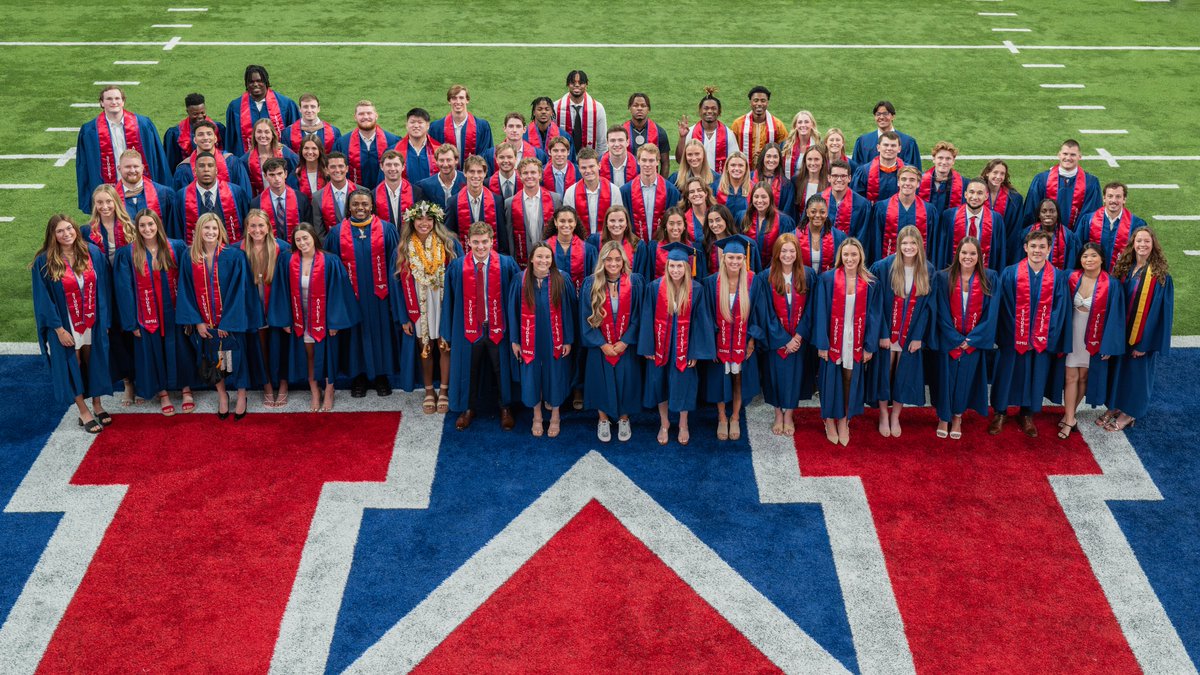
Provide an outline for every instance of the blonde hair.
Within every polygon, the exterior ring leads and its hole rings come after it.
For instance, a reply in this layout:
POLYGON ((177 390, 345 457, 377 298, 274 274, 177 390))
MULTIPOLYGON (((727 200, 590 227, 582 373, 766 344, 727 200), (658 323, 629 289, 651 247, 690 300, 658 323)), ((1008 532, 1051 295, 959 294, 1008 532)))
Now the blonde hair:
POLYGON ((793 116, 791 128, 785 141, 782 148, 782 157, 786 158, 790 157, 792 152, 799 140, 799 133, 796 126, 802 116, 807 116, 812 122, 812 126, 809 139, 810 143, 819 142, 821 138, 821 134, 814 116, 808 110, 800 110, 793 116))
MULTIPOLYGON (((691 299, 692 289, 692 280, 691 265, 684 263, 684 277, 677 287, 671 279, 669 273, 665 272, 660 283, 668 284, 668 313, 672 315, 678 315, 683 307, 691 299)), ((672 261, 668 260, 668 267, 672 261)))
POLYGON ((92 203, 93 207, 91 217, 88 224, 90 228, 102 227, 101 218, 94 207, 96 195, 105 193, 113 199, 115 206, 114 213, 115 225, 121 228, 126 241, 132 241, 136 234, 135 229, 126 209, 123 201, 119 196, 114 186, 110 184, 101 184, 95 188, 92 194, 92 203))
POLYGON ((588 324, 594 328, 598 328, 608 316, 609 309, 606 300, 606 288, 607 274, 605 268, 605 260, 613 250, 619 252, 622 262, 621 277, 627 277, 631 272, 631 264, 623 247, 618 241, 610 241, 602 245, 593 274, 593 283, 590 297, 591 313, 586 320, 588 324))
POLYGON ((846 237, 838 247, 835 253, 835 257, 834 270, 843 269, 842 252, 846 247, 851 246, 858 250, 860 258, 857 274, 866 280, 868 284, 874 283, 875 278, 870 272, 866 265, 866 259, 864 247, 860 241, 854 237, 846 237))
POLYGON ((218 237, 218 249, 223 246, 228 244, 228 238, 224 224, 219 216, 214 213, 210 212, 200 216, 196 222, 194 230, 195 234, 193 242, 189 249, 189 257, 192 263, 195 264, 202 262, 204 258, 204 245, 201 236, 203 226, 209 222, 213 222, 217 225, 218 237))
POLYGON ((926 262, 923 238, 918 228, 911 224, 902 228, 897 236, 897 252, 891 268, 890 283, 893 293, 898 297, 906 296, 905 269, 903 257, 898 246, 907 238, 915 239, 917 246, 913 275, 913 295, 917 297, 928 295, 930 287, 930 281, 926 262))
MULTIPOLYGON (((717 295, 716 299, 719 312, 724 321, 732 321, 732 310, 729 295, 731 291, 726 266, 727 255, 720 255, 718 262, 717 295)), ((747 267, 749 260, 748 253, 744 258, 743 265, 738 275, 736 294, 742 299, 739 312, 744 322, 749 316, 752 303, 748 293, 748 278, 747 267)))
POLYGON ((683 155, 679 167, 675 183, 678 189, 682 191, 686 190, 686 184, 693 178, 701 180, 706 185, 711 185, 716 177, 708 163, 706 153, 703 142, 698 139, 690 139, 685 142, 683 155), (698 147, 701 151, 701 164, 698 172, 693 172, 686 160, 686 152, 689 147, 698 147))
POLYGON ((272 283, 279 249, 274 234, 270 219, 265 211, 256 208, 249 210, 244 221, 244 231, 249 232, 249 221, 253 218, 261 218, 268 228, 268 233, 264 241, 263 251, 258 251, 248 236, 244 237, 243 247, 247 257, 252 275, 252 282, 257 285, 260 278, 263 284, 269 285, 272 283))
POLYGON ((736 187, 744 189, 750 187, 751 183, 750 174, 750 164, 748 156, 743 152, 739 151, 729 152, 726 161, 725 170, 721 175, 717 190, 726 194, 730 194, 732 188, 736 187), (746 170, 738 185, 734 186, 730 180, 728 168, 729 163, 740 158, 746 165, 746 170))

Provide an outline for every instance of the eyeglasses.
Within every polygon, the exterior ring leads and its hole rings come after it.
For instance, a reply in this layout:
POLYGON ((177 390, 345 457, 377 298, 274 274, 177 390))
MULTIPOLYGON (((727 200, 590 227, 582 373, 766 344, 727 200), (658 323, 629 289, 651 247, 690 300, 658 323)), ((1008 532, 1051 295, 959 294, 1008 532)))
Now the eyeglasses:
POLYGON ((849 175, 847 174, 830 174, 830 180, 849 180, 849 175))

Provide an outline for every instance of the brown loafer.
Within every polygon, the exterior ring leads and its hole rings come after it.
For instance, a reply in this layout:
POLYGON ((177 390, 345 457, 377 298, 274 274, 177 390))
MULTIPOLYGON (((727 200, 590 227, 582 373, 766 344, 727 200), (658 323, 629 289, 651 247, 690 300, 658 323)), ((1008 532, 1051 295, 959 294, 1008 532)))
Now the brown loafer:
POLYGON ((1000 433, 1006 419, 1006 414, 998 413, 992 417, 987 430, 990 435, 996 435, 1000 433))
POLYGON ((467 429, 472 423, 474 415, 472 409, 468 409, 461 413, 458 417, 455 424, 456 429, 461 431, 467 429))
POLYGON ((1022 431, 1030 438, 1035 438, 1039 435, 1031 415, 1021 415, 1019 419, 1022 431))
POLYGON ((500 417, 502 430, 507 431, 512 430, 515 426, 515 420, 511 413, 510 409, 506 407, 500 407, 500 417))

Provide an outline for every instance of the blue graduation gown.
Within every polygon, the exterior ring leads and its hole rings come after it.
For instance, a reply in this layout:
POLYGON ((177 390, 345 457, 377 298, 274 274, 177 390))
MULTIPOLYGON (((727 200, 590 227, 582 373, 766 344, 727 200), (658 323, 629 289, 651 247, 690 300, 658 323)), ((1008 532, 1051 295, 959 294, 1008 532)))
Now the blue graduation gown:
POLYGON ((407 145, 407 149, 404 174, 406 179, 414 186, 437 173, 437 168, 430 144, 426 142, 425 146, 419 151, 413 149, 411 145, 407 145))
MULTIPOLYGON (((486 151, 494 147, 493 136, 490 124, 484 119, 472 113, 467 113, 476 120, 476 146, 473 154, 482 156, 486 151)), ((445 143, 448 136, 453 140, 455 134, 453 124, 447 124, 444 117, 431 120, 428 135, 440 144, 445 143)), ((461 168, 467 155, 463 148, 459 148, 459 168, 461 168)), ((466 130, 465 123, 462 132, 465 144, 466 130)))
MULTIPOLYGON (((873 206, 869 225, 864 239, 860 239, 865 249, 868 262, 873 263, 884 257, 886 229, 887 228, 886 217, 889 200, 882 199, 873 206)), ((929 203, 925 201, 924 206, 926 213, 925 253, 928 261, 937 262, 944 247, 942 232, 937 213, 929 203)), ((916 209, 919 202, 915 200, 910 207, 904 207, 903 202, 899 203, 896 231, 897 237, 900 230, 909 225, 916 225, 916 209)))
MULTIPOLYGON (((664 212, 659 214, 654 225, 647 233, 647 238, 652 236, 666 210, 676 205, 681 199, 680 193, 670 181, 664 181, 666 189, 664 212)), ((620 196, 622 203, 631 213, 631 218, 637 218, 633 215, 632 190, 635 186, 640 189, 640 178, 636 178, 620 187, 620 196)), ((636 234, 640 228, 631 222, 631 227, 636 234)), ((651 204, 646 204, 647 210, 651 209, 651 204)))
MULTIPOLYGON (((878 155, 878 149, 879 129, 874 130, 863 134, 856 139, 851 162, 860 167, 867 164, 878 155)), ((922 162, 920 151, 916 140, 911 136, 902 132, 896 131, 901 143, 899 158, 907 165, 912 165, 921 170, 922 162)))
MULTIPOLYGON (((395 226, 387 221, 380 221, 384 233, 386 296, 380 299, 375 293, 373 272, 371 262, 371 236, 352 236, 356 266, 357 300, 361 314, 361 322, 350 328, 344 338, 339 340, 340 358, 344 374, 351 376, 363 374, 372 380, 379 376, 388 376, 402 371, 415 355, 410 351, 402 351, 399 326, 409 320, 398 279, 394 273, 399 236, 395 226)), ((346 220, 331 229, 325 239, 325 249, 332 255, 341 256, 341 229, 353 226, 346 220)), ((367 234, 355 231, 354 235, 367 234)))
MULTIPOLYGON (((198 186, 190 186, 181 191, 177 198, 184 213, 180 220, 183 226, 179 232, 167 232, 171 238, 188 239, 186 208, 186 189, 196 189, 197 223, 200 216, 210 212, 217 214, 226 228, 228 237, 232 236, 225 221, 222 201, 219 197, 219 190, 213 201, 213 206, 211 210, 206 208, 198 186)), ((230 183, 229 186, 239 222, 244 224, 246 216, 250 207, 250 202, 247 192, 242 190, 240 186, 230 183)), ((244 226, 240 231, 244 237, 244 226)))
MULTIPOLYGON (((177 124, 166 130, 163 136, 163 144, 167 165, 171 170, 186 158, 179 145, 181 127, 177 124)), ((226 129, 223 123, 212 120, 217 129, 217 147, 224 147, 224 140, 226 136, 226 129)), ((159 180, 166 180, 166 175, 159 180)), ((194 131, 191 135, 194 142, 194 131)))
MULTIPOLYGON (((487 163, 487 174, 486 179, 489 181, 497 169, 495 162, 495 147, 491 147, 478 153, 487 163)), ((549 164, 549 158, 546 152, 540 148, 534 148, 534 156, 542 163, 543 169, 549 164)), ((524 154, 516 160, 519 161, 528 155, 524 154)))
MULTIPOLYGON (((251 362, 252 386, 260 387, 267 383, 275 386, 288 379, 288 368, 290 339, 281 329, 272 327, 267 320, 270 299, 285 285, 284 276, 287 270, 282 267, 286 256, 290 250, 290 245, 282 239, 276 238, 276 244, 278 248, 272 280, 266 292, 258 286, 252 272, 249 278, 249 297, 259 302, 262 319, 262 323, 252 332, 253 343, 247 352, 251 362), (266 353, 263 353, 263 342, 264 338, 266 353), (265 338, 260 331, 266 330, 265 338), (263 302, 264 294, 267 301, 263 302)), ((245 239, 233 245, 245 252, 248 244, 245 239)))
MULTIPOLYGON (((95 188, 104 183, 101 174, 101 161, 112 161, 115 170, 116 159, 111 157, 102 159, 97 128, 97 117, 82 124, 78 133, 75 159, 78 202, 79 210, 86 214, 91 214, 92 194, 95 188)), ((151 180, 166 180, 170 173, 170 168, 161 141, 159 133, 150 118, 137 113, 136 117, 139 136, 145 158, 144 173, 151 180)), ((120 180, 119 173, 114 170, 115 180, 120 180)))
MULTIPOLYGON (((572 345, 571 354, 555 358, 551 330, 548 281, 544 281, 535 292, 535 314, 534 359, 528 364, 520 357, 514 357, 514 377, 519 383, 522 403, 531 408, 545 401, 552 407, 560 406, 571 393, 575 373, 576 313, 576 297, 573 285, 564 282, 560 298, 563 345, 572 345)), ((511 328, 508 332, 509 344, 521 346, 520 326, 524 285, 529 275, 523 274, 514 278, 509 288, 506 309, 506 321, 511 328)))
MULTIPOLYGON (((292 176, 300 162, 299 156, 285 145, 281 147, 282 157, 288 166, 286 168, 288 176, 292 176)), ((248 153, 237 160, 241 163, 249 183, 249 177, 252 171, 249 160, 250 154, 248 153)), ((251 181, 245 191, 250 198, 256 200, 261 192, 254 189, 251 181)), ((260 176, 263 186, 263 190, 268 190, 269 186, 263 176, 260 176)), ((266 161, 266 158, 261 158, 260 162, 266 161)))
MULTIPOLYGON (((464 330, 463 282, 462 277, 463 262, 459 259, 447 265, 442 307, 440 333, 451 345, 451 360, 449 377, 450 409, 455 412, 465 411, 469 407, 470 381, 474 375, 471 371, 471 353, 472 343, 467 340, 464 330)), ((508 405, 513 400, 512 389, 515 367, 508 335, 517 328, 506 322, 505 335, 498 345, 500 365, 499 400, 501 405, 508 405)), ((506 291, 522 271, 511 257, 492 252, 492 255, 500 255, 501 297, 507 299, 506 291)), ((476 339, 490 339, 485 334, 476 339)))
MULTIPOLYGON (((875 203, 885 202, 890 197, 898 192, 898 169, 890 172, 881 169, 879 173, 879 191, 875 203)), ((869 200, 868 194, 870 162, 858 166, 852 175, 850 187, 853 192, 869 200)))
MULTIPOLYGON (((254 292, 246 256, 239 248, 225 245, 217 258, 218 274, 217 284, 222 300, 222 316, 218 327, 208 329, 211 337, 207 339, 199 338, 199 357, 216 360, 218 349, 232 352, 232 372, 225 376, 226 387, 237 389, 248 388, 254 375, 249 350, 258 348, 256 331, 263 324, 262 305, 254 292), (227 331, 228 335, 223 338, 217 337, 217 329, 227 331)), ((176 310, 176 321, 194 326, 203 321, 199 308, 189 251, 182 257, 179 291, 176 310)))
MULTIPOLYGON (((1068 273, 1057 269, 1053 289, 1054 294, 1046 349, 1040 353, 1031 348, 1022 355, 1014 349, 1016 309, 1017 266, 1028 263, 1023 261, 1006 268, 1000 277, 997 293, 1002 303, 997 324, 997 336, 998 352, 991 395, 992 407, 999 413, 1004 413, 1010 406, 1021 406, 1036 412, 1041 411, 1043 396, 1048 396, 1052 402, 1061 403, 1062 391, 1048 391, 1048 384, 1059 353, 1070 346, 1071 326, 1068 320, 1072 307, 1067 292, 1068 273)), ((1041 285, 1041 275, 1047 273, 1045 269, 1038 275, 1030 274, 1030 307, 1027 308, 1031 337, 1041 285)))
POLYGON ((302 126, 302 122, 298 120, 286 126, 281 135, 281 142, 293 151, 299 153, 299 144, 293 146, 291 142, 292 136, 293 128, 301 128, 301 141, 311 133, 315 133, 320 141, 323 148, 326 147, 326 141, 335 142, 342 136, 342 132, 337 126, 330 124, 329 126, 332 138, 327 140, 324 125, 312 132, 304 132, 302 126))
MULTIPOLYGON (((547 239, 555 255, 555 264, 558 269, 571 283, 572 289, 579 291, 584 281, 594 273, 598 257, 598 252, 594 245, 584 241, 584 265, 582 278, 577 279, 572 277, 569 250, 562 247, 557 236, 547 239)), ((577 299, 580 297, 577 292, 577 299)))
MULTIPOLYGON (((848 236, 841 231, 827 224, 826 231, 830 232, 833 238, 833 257, 836 253, 841 244, 848 236)), ((798 225, 799 229, 794 232, 798 239, 802 241, 804 237, 810 237, 809 231, 806 225, 798 225)), ((808 267, 816 274, 820 274, 820 270, 815 269, 812 265, 808 267)), ((818 262, 823 268, 828 262, 823 259, 818 262)), ((866 205, 870 206, 869 201, 866 205)))
MULTIPOLYGON (((317 252, 324 257, 326 290, 326 333, 321 341, 313 343, 313 379, 323 385, 332 382, 340 370, 339 355, 339 335, 332 335, 329 331, 347 331, 361 321, 360 309, 342 262, 337 256, 326 252, 317 252)), ((293 293, 299 293, 302 289, 292 288, 291 259, 298 252, 281 252, 279 259, 281 263, 277 274, 284 274, 277 281, 270 296, 267 319, 273 330, 290 329, 290 333, 283 333, 289 343, 285 361, 286 379, 293 381, 306 381, 308 376, 306 343, 302 334, 297 334, 293 326, 292 307, 293 293)), ((301 302, 306 327, 310 318, 308 304, 301 302)))
MULTIPOLYGON (((401 292, 388 296, 392 303, 392 312, 400 326, 399 336, 401 347, 400 369, 397 378, 401 384, 401 388, 407 391, 415 391, 424 387, 424 383, 420 360, 421 342, 416 335, 408 335, 403 332, 403 326, 411 322, 402 286, 398 284, 401 292)), ((454 257, 449 263, 460 262, 464 255, 464 250, 457 240, 452 240, 454 257)), ((436 373, 436 376, 441 378, 443 385, 448 381, 449 373, 436 373)))
MULTIPOLYGON (((1081 242, 1076 238, 1072 230, 1063 226, 1063 243, 1065 251, 1062 257, 1062 265, 1055 265, 1061 269, 1069 271, 1075 268, 1081 246, 1081 242)), ((1021 243, 1017 248, 1008 252, 1009 258, 1012 262, 1009 264, 1015 264, 1026 257, 1024 249, 1024 238, 1030 230, 1038 226, 1034 225, 1023 229, 1018 238, 1021 243)), ((1055 248, 1057 244, 1057 235, 1052 242, 1048 259, 1052 264, 1059 256, 1055 248)))
MULTIPOLYGON (((846 194, 852 201, 851 219, 849 232, 842 235, 853 236, 861 241, 865 241, 865 237, 871 223, 872 209, 873 204, 866 197, 849 189, 846 194)), ((828 222, 836 229, 833 224, 837 223, 837 215, 840 204, 831 194, 828 207, 828 222)), ((804 218, 800 216, 798 221, 803 222, 804 218)))
POLYGON ((376 136, 372 145, 368 148, 359 135, 355 135, 353 130, 339 137, 335 143, 334 149, 350 157, 350 142, 358 142, 361 165, 361 179, 355 184, 374 190, 383 179, 383 175, 380 165, 377 147, 382 138, 385 144, 385 150, 392 148, 399 142, 399 137, 378 127, 376 127, 376 136))
MULTIPOLYGON (((1032 180, 1025 197, 1022 225, 1025 226, 1038 221, 1038 207, 1046 195, 1046 185, 1049 174, 1048 170, 1037 174, 1032 180)), ((1072 201, 1077 174, 1072 177, 1059 176, 1059 189, 1056 200, 1059 207, 1059 217, 1062 222, 1069 225, 1074 223, 1079 214, 1072 211, 1072 201)), ((1079 213, 1090 212, 1102 207, 1102 197, 1098 178, 1093 173, 1086 173, 1084 198, 1079 213)))
POLYGON ((580 345, 585 348, 584 389, 584 404, 586 408, 598 410, 613 418, 640 412, 642 408, 643 382, 643 360, 638 351, 638 343, 644 288, 643 278, 635 273, 628 278, 631 289, 629 326, 618 339, 628 345, 615 366, 609 363, 600 348, 606 342, 603 331, 599 328, 593 328, 587 321, 591 314, 591 295, 594 284, 594 276, 585 278, 580 295, 580 345))
MULTIPOLYGON (((122 323, 118 305, 111 303, 109 326, 108 350, 110 375, 116 379, 133 379, 135 375, 135 360, 133 338, 121 329, 122 323)), ((114 248, 112 257, 107 254, 112 243, 107 229, 101 226, 97 226, 102 242, 98 247, 103 255, 108 277, 112 284, 115 254, 120 248, 114 248)), ((93 227, 85 224, 81 229, 81 236, 94 245, 91 239, 93 227)))
MULTIPOLYGON (((451 198, 460 190, 465 187, 465 178, 461 171, 457 172, 450 194, 446 195, 436 171, 427 178, 414 185, 414 200, 418 201, 422 199, 433 202, 441 206, 448 212, 455 206, 451 198)), ((498 205, 498 210, 503 210, 503 205, 498 205)))
MULTIPOLYGON (((926 201, 933 205, 935 212, 940 214, 951 208, 950 204, 953 182, 953 174, 949 180, 938 182, 935 177, 931 182, 930 198, 926 201)), ((966 177, 962 177, 962 190, 957 196, 961 204, 965 202, 965 189, 969 179, 966 177)))
POLYGON ((76 396, 94 397, 112 394, 114 389, 109 363, 109 336, 112 290, 108 261, 98 247, 88 244, 89 253, 96 276, 96 316, 92 331, 92 343, 88 366, 81 367, 76 357, 75 348, 62 346, 55 331, 61 327, 71 331, 71 322, 61 281, 52 281, 44 271, 46 261, 44 255, 39 255, 32 266, 32 292, 36 326, 41 354, 48 359, 56 402, 65 405, 72 403, 76 396))
MULTIPOLYGON (((485 195, 493 197, 495 205, 495 235, 498 247, 505 243, 505 238, 500 236, 502 232, 507 232, 507 212, 503 198, 492 193, 485 187, 481 194, 481 198, 485 195)), ((466 189, 464 180, 463 185, 456 187, 456 191, 452 196, 449 205, 445 212, 445 226, 450 232, 464 240, 462 244, 470 244, 459 234, 458 201, 458 193, 466 189)), ((483 216, 483 203, 481 199, 480 212, 472 214, 472 223, 463 224, 462 230, 466 231, 474 221, 486 220, 483 216)), ((414 185, 414 200, 418 200, 416 190, 414 185)), ((436 183, 438 182, 436 176, 429 179, 436 183)), ((467 198, 467 206, 470 210, 469 194, 467 198)), ((437 189, 441 190, 440 184, 437 189)))
POLYGON ((659 288, 664 280, 660 279, 647 283, 642 302, 637 349, 639 355, 646 357, 643 397, 643 407, 656 408, 659 403, 667 402, 669 412, 693 411, 696 407, 700 377, 697 368, 700 363, 715 358, 716 354, 711 308, 706 301, 702 285, 693 280, 687 359, 697 361, 697 367, 686 367, 681 373, 675 365, 675 346, 678 327, 678 317, 672 318, 666 362, 661 366, 655 364, 654 322, 659 288))
MULTIPOLYGON (((1099 351, 1089 359, 1086 397, 1089 404, 1093 407, 1108 403, 1110 364, 1115 364, 1120 357, 1125 354, 1126 340, 1125 305, 1124 286, 1114 278, 1110 282, 1106 316, 1099 351)), ((1050 387, 1052 391, 1062 391, 1065 385, 1066 359, 1056 359, 1050 387)), ((1067 321, 1073 323, 1075 315, 1074 298, 1078 285, 1072 286, 1068 280, 1067 292, 1071 307, 1067 321)), ((1063 352, 1071 352, 1074 343, 1063 344, 1063 352)))
MULTIPOLYGON (((829 360, 820 360, 819 365, 818 380, 820 392, 821 414, 822 419, 836 419, 855 416, 863 412, 865 400, 865 363, 855 363, 852 373, 847 407, 844 403, 846 392, 843 384, 842 365, 833 363, 829 360)), ((812 342, 816 350, 828 350, 831 343, 829 332, 833 307, 833 296, 836 270, 829 270, 819 276, 815 295, 816 303, 814 308, 812 342)), ((882 320, 879 314, 879 303, 875 298, 881 281, 868 285, 868 297, 866 303, 866 322, 863 335, 863 354, 874 353, 878 350, 878 337, 882 320)), ((852 349, 853 345, 843 345, 844 350, 852 349)))
POLYGON ((982 271, 987 275, 991 295, 984 295, 980 318, 974 329, 965 335, 958 331, 954 323, 950 302, 961 302, 961 295, 952 299, 953 285, 944 269, 934 276, 932 293, 937 300, 931 333, 938 360, 938 386, 933 388, 933 398, 939 421, 950 422, 953 415, 961 415, 968 409, 975 410, 980 416, 986 416, 988 411, 987 367, 985 355, 994 349, 998 314, 1002 302, 998 299, 998 275, 990 269, 982 271), (973 353, 962 352, 956 360, 949 353, 965 340, 976 349, 973 353))
MULTIPOLYGON (((1117 230, 1115 222, 1110 222, 1105 214, 1105 225, 1101 231, 1101 238, 1099 242, 1103 251, 1103 270, 1111 272, 1110 265, 1115 244, 1117 230)), ((1091 225, 1092 219, 1097 211, 1104 211, 1102 208, 1082 213, 1076 221, 1074 228, 1075 237, 1078 243, 1079 250, 1091 240, 1091 225)), ((1145 220, 1131 213, 1129 236, 1127 247, 1132 241, 1135 230, 1148 226, 1145 220)), ((1071 267, 1076 266, 1073 258, 1071 267)))
MULTIPOLYGON (((240 156, 244 155, 248 150, 243 144, 241 136, 242 131, 241 118, 241 93, 227 105, 225 126, 227 130, 224 149, 233 154, 240 156)), ((276 94, 283 126, 286 127, 300 120, 300 113, 297 105, 292 99, 273 89, 268 90, 276 94)), ((250 122, 251 130, 254 123, 263 118, 269 118, 269 110, 264 98, 261 112, 257 109, 257 105, 252 98, 249 102, 250 122)))
MULTIPOLYGON (((1004 220, 1006 233, 1006 247, 1007 255, 1011 256, 1013 250, 1020 250, 1023 243, 1019 241, 1020 234, 1024 229, 1024 198, 1016 189, 1008 189, 1004 213, 1001 214, 1004 220)), ((998 213, 994 197, 989 193, 989 207, 998 213)))
MULTIPOLYGON (((709 185, 714 195, 717 193, 717 189, 720 181, 721 175, 719 172, 713 171, 713 180, 709 185)), ((679 172, 675 171, 670 174, 667 179, 668 183, 676 187, 677 191, 679 188, 677 181, 679 172)))
MULTIPOLYGON (((914 406, 921 406, 926 404, 925 377, 925 351, 928 346, 930 327, 935 301, 932 293, 917 298, 911 312, 906 340, 902 343, 893 376, 891 369, 891 354, 880 349, 876 357, 868 365, 867 400, 875 403, 892 401, 914 406), (922 341, 922 348, 915 353, 909 352, 909 345, 914 341, 922 341)), ((892 268, 896 261, 894 254, 876 262, 871 268, 871 272, 876 278, 876 300, 879 304, 878 313, 880 324, 876 341, 891 337, 891 324, 895 295, 890 283, 892 268)), ((932 280, 934 273, 934 266, 927 263, 927 272, 932 280)), ((908 303, 906 298, 901 311, 907 311, 908 303)))
MULTIPOLYGON (((165 184, 152 182, 158 198, 160 211, 159 215, 167 233, 182 232, 183 224, 183 206, 175 189, 165 184)), ((147 208, 147 200, 144 191, 136 195, 127 194, 124 200, 126 211, 132 220, 142 210, 147 208)))
MULTIPOLYGON (((633 258, 630 262, 632 271, 640 274, 646 269, 647 262, 649 259, 649 241, 640 240, 634 250, 634 254, 633 258)), ((600 233, 598 232, 588 236, 586 243, 594 248, 597 252, 603 247, 600 240, 600 233)), ((696 278, 703 276, 699 272, 699 266, 698 268, 696 278)), ((643 274, 643 280, 652 279, 643 274)))
POLYGON ((1147 412, 1153 388, 1156 362, 1159 356, 1166 356, 1170 349, 1173 314, 1173 282, 1170 276, 1155 289, 1154 296, 1145 312, 1146 319, 1142 339, 1132 345, 1128 344, 1129 328, 1135 318, 1137 299, 1140 289, 1137 277, 1131 274, 1123 283, 1126 308, 1125 352, 1116 363, 1111 376, 1110 407, 1121 411, 1135 418, 1143 417, 1147 412), (1133 351, 1145 352, 1143 356, 1134 358, 1133 351))
MULTIPOLYGON (((251 186, 244 163, 236 156, 227 152, 223 154, 225 159, 229 177, 229 183, 240 187, 248 196, 251 192, 251 186)), ((195 177, 189 160, 186 158, 176 166, 172 179, 172 186, 179 194, 194 181, 195 177)), ((182 210, 184 204, 180 201, 179 205, 182 210)), ((178 199, 182 200, 181 193, 178 199)))
MULTIPOLYGON (((150 400, 161 391, 179 389, 195 385, 196 348, 192 333, 192 325, 177 321, 176 312, 177 299, 171 297, 168 273, 156 272, 151 275, 151 283, 162 290, 162 314, 159 318, 160 330, 152 334, 138 320, 137 270, 133 268, 132 247, 127 245, 118 250, 114 263, 114 290, 123 331, 130 332, 140 329, 140 337, 134 337, 135 389, 138 396, 150 400)), ((187 249, 183 241, 171 238, 170 243, 181 276, 190 269, 187 249)), ((148 254, 151 268, 155 259, 148 254)))
MULTIPOLYGON (((764 223, 759 223, 752 241, 760 252, 760 259, 763 252, 770 261, 771 251, 766 245, 768 231, 763 227, 764 223)), ((796 223, 790 216, 783 212, 779 212, 779 221, 778 232, 775 236, 776 240, 779 235, 787 233, 794 233, 796 228, 796 223)), ((741 222, 745 216, 745 212, 741 212, 734 219, 741 222)))
MULTIPOLYGON (((931 259, 936 269, 945 269, 952 263, 957 246, 955 223, 960 208, 967 208, 963 206, 944 210, 941 214, 940 229, 942 240, 936 252, 936 257, 931 259)), ((1007 226, 1003 217, 992 211, 992 233, 987 267, 999 274, 1008 264, 1008 250, 1007 246, 1008 236, 1007 226)), ((978 226, 982 234, 982 222, 978 226)))
MULTIPOLYGON (((762 388, 765 402, 777 408, 794 409, 800 400, 810 400, 815 389, 815 364, 809 361, 806 352, 810 350, 814 310, 813 299, 817 278, 811 267, 803 267, 807 289, 805 306, 793 333, 788 332, 777 314, 774 302, 776 294, 769 282, 769 274, 765 271, 755 277, 751 291, 754 301, 752 319, 763 336, 756 344, 756 354, 762 354, 759 358, 763 363, 762 388), (802 340, 801 349, 782 358, 777 352, 792 339, 793 335, 799 335, 802 340)), ((794 303, 788 310, 792 315, 801 309, 794 303)))
MULTIPOLYGON (((705 400, 710 403, 731 403, 733 399, 733 386, 732 376, 725 373, 725 365, 716 358, 716 336, 718 328, 717 311, 717 283, 719 279, 716 273, 705 278, 702 283, 705 290, 705 311, 710 315, 713 334, 714 354, 713 360, 703 362, 702 367, 704 378, 705 400)), ((745 324, 748 344, 751 339, 755 342, 755 350, 744 359, 741 371, 741 401, 743 405, 747 404, 761 392, 760 377, 760 367, 761 343, 765 335, 762 324, 754 320, 754 308, 752 304, 745 324)), ((741 301, 753 303, 756 296, 752 290, 748 289, 747 294, 741 301)), ((757 282, 759 277, 767 276, 759 273, 752 282, 757 282)))
MULTIPOLYGON (((724 195, 725 201, 722 203, 734 214, 738 214, 746 210, 748 202, 748 194, 745 192, 736 192, 724 195)), ((720 203, 721 194, 714 190, 714 194, 720 203)))

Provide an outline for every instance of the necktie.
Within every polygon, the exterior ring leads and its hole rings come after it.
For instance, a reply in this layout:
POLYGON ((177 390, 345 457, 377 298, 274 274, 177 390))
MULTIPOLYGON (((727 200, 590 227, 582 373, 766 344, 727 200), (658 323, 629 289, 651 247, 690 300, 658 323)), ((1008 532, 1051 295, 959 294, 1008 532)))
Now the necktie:
POLYGON ((344 202, 345 198, 344 193, 338 191, 334 191, 335 205, 336 215, 339 222, 345 218, 344 212, 345 206, 344 202))
POLYGON ((206 211, 212 212, 211 211, 215 210, 215 207, 211 191, 204 191, 204 203, 206 211))
POLYGON ((977 231, 977 216, 973 215, 969 217, 969 222, 967 236, 976 237, 978 238, 977 231))
POLYGON ((486 281, 486 273, 484 264, 477 261, 475 265, 476 283, 476 303, 482 313, 483 320, 482 324, 487 325, 487 302, 485 285, 486 281))
POLYGON ((555 182, 555 191, 561 194, 565 191, 565 174, 562 172, 554 172, 555 182))
POLYGON ((285 202, 283 197, 276 197, 275 204, 275 224, 278 231, 286 232, 286 211, 285 202))
POLYGON ((511 197, 513 193, 512 184, 510 180, 505 180, 501 182, 503 186, 502 189, 504 197, 506 200, 511 197))
POLYGON ((583 105, 573 105, 574 112, 573 123, 571 132, 572 140, 576 149, 582 148, 584 141, 584 132, 581 111, 583 105))

